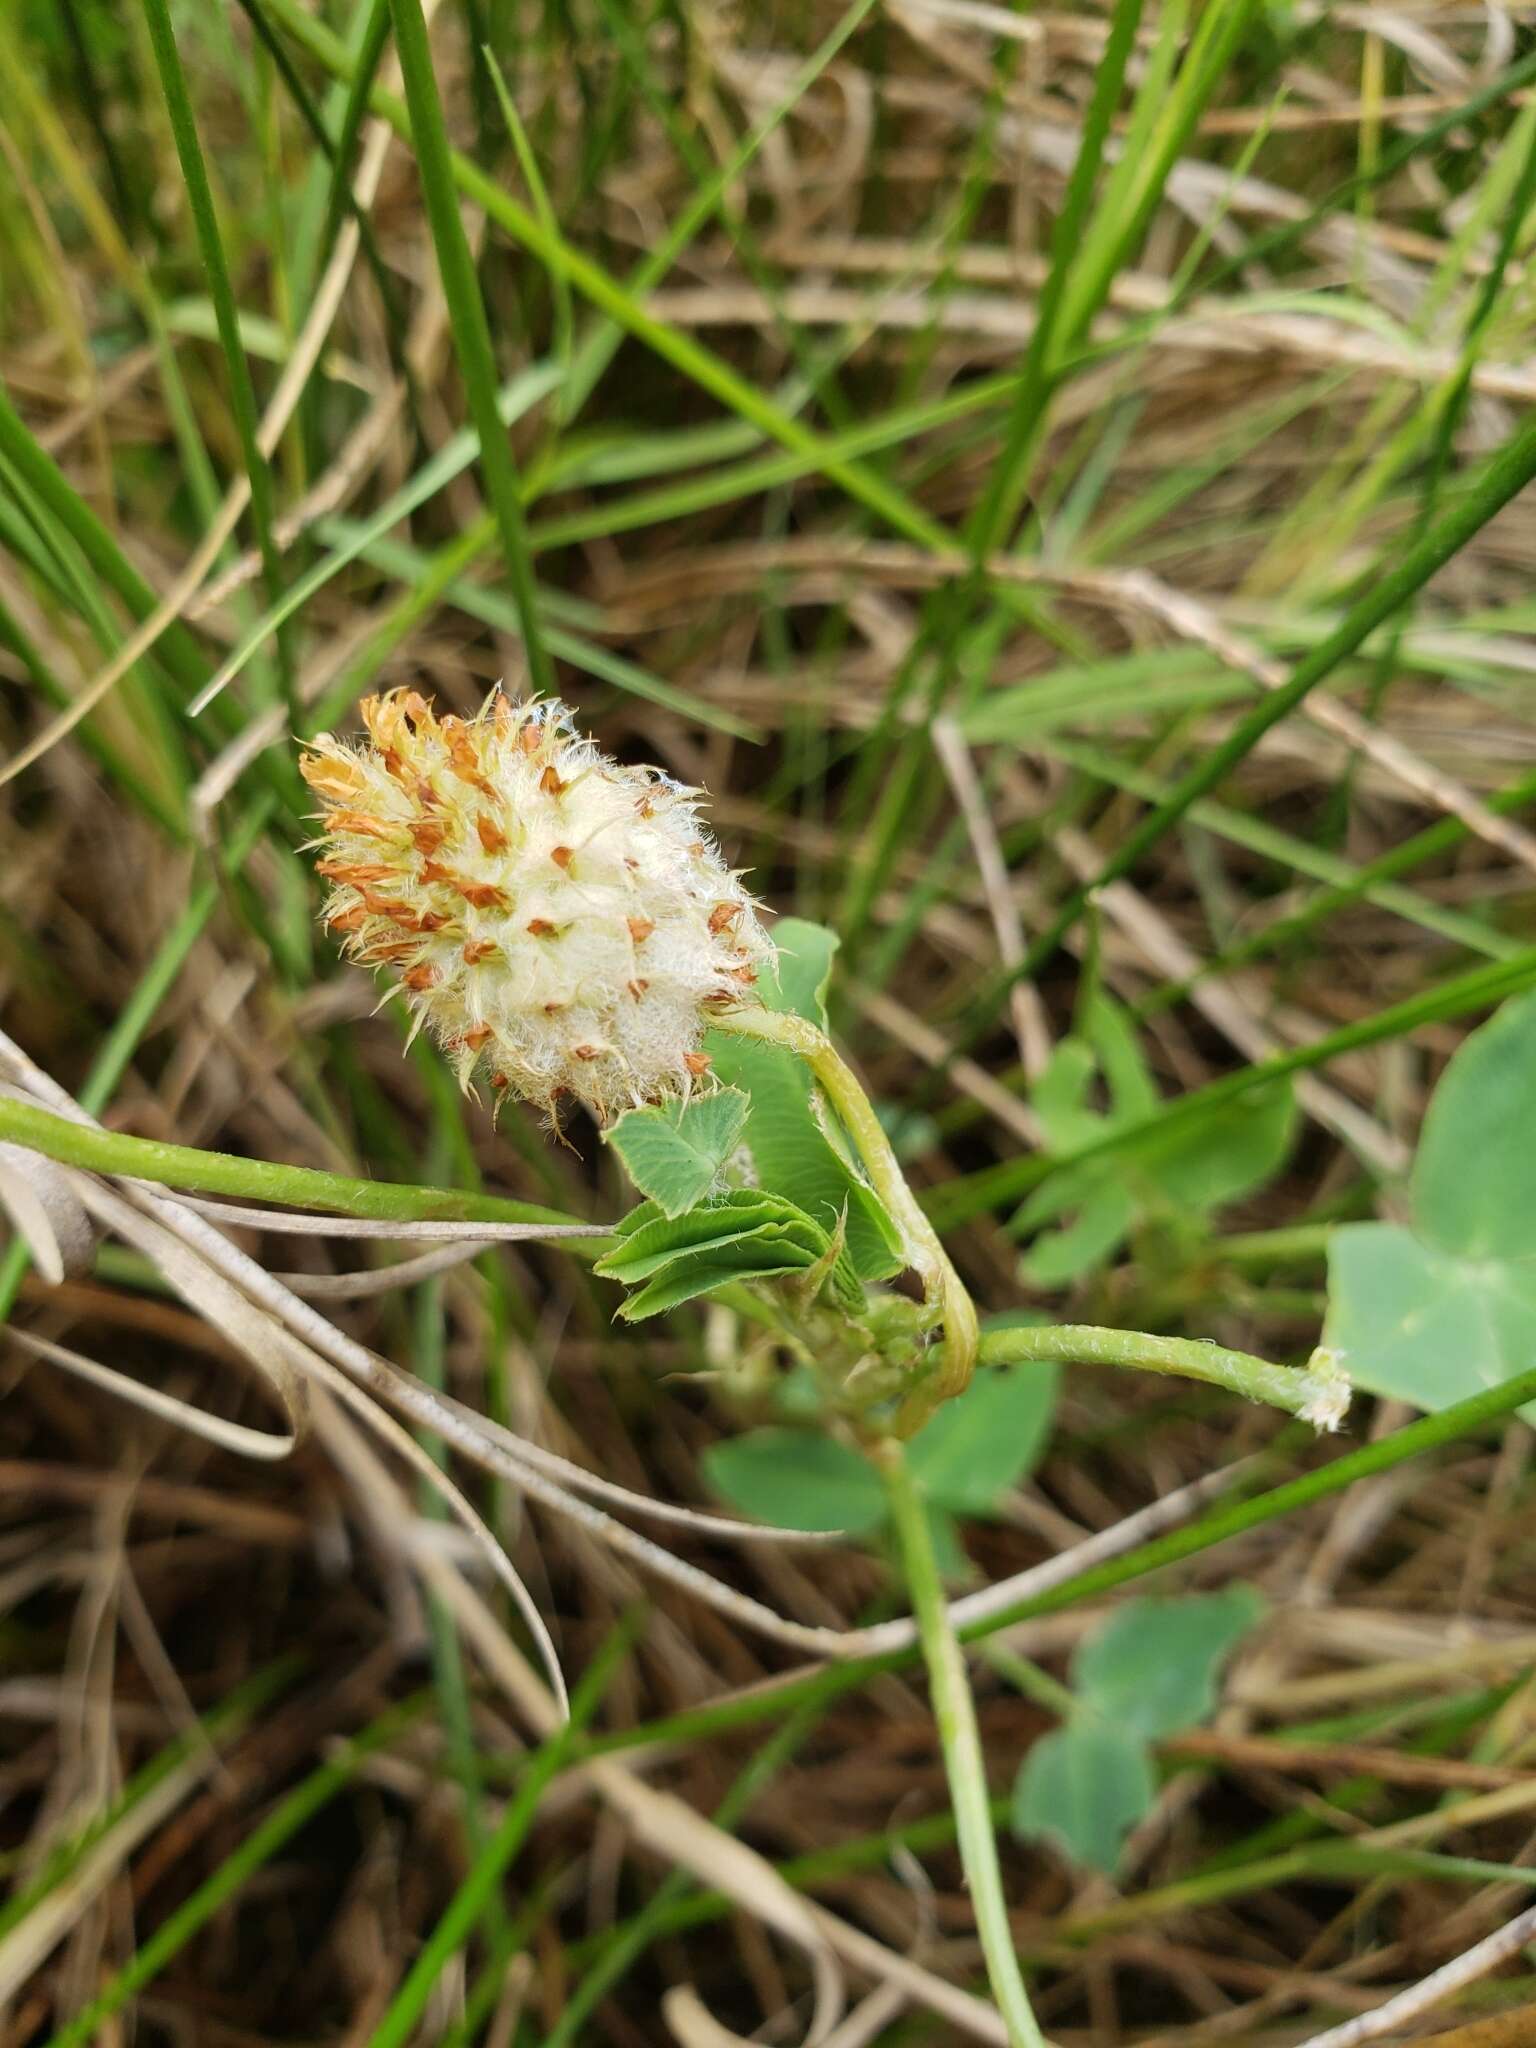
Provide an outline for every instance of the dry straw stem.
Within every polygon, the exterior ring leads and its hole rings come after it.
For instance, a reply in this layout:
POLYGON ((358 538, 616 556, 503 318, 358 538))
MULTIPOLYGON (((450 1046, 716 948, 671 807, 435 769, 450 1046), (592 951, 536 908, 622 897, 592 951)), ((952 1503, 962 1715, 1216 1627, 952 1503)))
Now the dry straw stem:
MULTIPOLYGON (((120 1181, 121 1197, 78 1173, 73 1182, 79 1200, 153 1260, 188 1303, 227 1332, 280 1401, 290 1425, 286 1437, 273 1442, 214 1419, 75 1354, 49 1351, 50 1358, 235 1450, 280 1457, 293 1447, 305 1425, 304 1389, 312 1378, 361 1415, 410 1464, 421 1467, 423 1454, 377 1404, 383 1402, 607 1545, 745 1624, 804 1651, 857 1657, 864 1639, 793 1622, 617 1522, 581 1495, 590 1494, 643 1515, 741 1541, 814 1545, 827 1539, 799 1532, 771 1530, 661 1503, 579 1469, 412 1378, 342 1332, 217 1231, 207 1217, 128 1178, 120 1181)), ((517 1600, 559 1682, 552 1641, 519 1576, 461 1494, 428 1460, 423 1469, 517 1600)), ((16 1077, 68 1124, 89 1132, 91 1124, 67 1095, 0 1033, 0 1052, 16 1077)))
POLYGON ((100 1834, 76 1865, 0 1941, 0 2003, 11 2009, 50 1953, 76 1929, 95 1902, 116 1883, 137 1853, 171 1820, 190 1793, 220 1770, 219 1754, 206 1741, 192 1745, 187 1754, 134 1804, 100 1834))
MULTIPOLYGON (((358 1406, 363 1390, 616 1551, 758 1633, 814 1656, 848 1662, 898 1652, 919 1640, 910 1617, 851 1631, 810 1625, 788 1618, 614 1520, 594 1500, 711 1535, 756 1542, 816 1545, 831 1538, 732 1522, 643 1496, 580 1469, 411 1377, 339 1329, 213 1227, 220 1208, 160 1197, 127 1177, 119 1183, 124 1200, 77 1174, 79 1199, 150 1256, 195 1309, 213 1314, 276 1393, 290 1421, 286 1439, 252 1441, 259 1454, 281 1457, 304 1427, 304 1386, 311 1376, 349 1403, 414 1463, 414 1448, 371 1403, 358 1406)), ((1052 1355, 1095 1356, 1102 1362, 1197 1374, 1252 1396, 1312 1412, 1318 1397, 1309 1377, 1212 1347, 1137 1337, 1134 1333, 1066 1330, 1052 1355)), ((952 1603, 952 1627, 974 1626, 1181 1517, 1206 1491, 1188 1490, 1051 1562, 952 1603)), ((76 1354, 49 1355, 139 1404, 160 1402, 160 1410, 200 1434, 230 1437, 228 1447, 251 1451, 239 1429, 180 1404, 167 1404, 151 1390, 76 1354)), ((91 1127, 68 1097, 0 1033, 0 1048, 16 1077, 83 1133, 91 1127)), ((445 1498, 529 1614, 527 1591, 458 1492, 441 1481, 445 1498)), ((1012 1332, 1026 1347, 1053 1338, 1058 1332, 1012 1332)), ((856 1082, 847 1075, 882 1143, 885 1137, 856 1082)), ((996 1357, 1017 1355, 1002 1337, 992 1342, 996 1357)), ((118 1139, 114 1149, 132 1154, 135 1141, 118 1139)), ((835 1097, 841 1115, 851 1102, 835 1097)))
MULTIPOLYGON (((616 603, 639 611, 694 594, 740 593, 758 586, 764 574, 793 573, 803 596, 835 600, 848 580, 880 587, 929 590, 942 586, 954 572, 942 560, 900 542, 815 538, 726 544, 628 577, 616 603)), ((1085 569, 1020 555, 1002 554, 987 559, 987 575, 1004 588, 1041 588, 1154 618, 1181 639, 1202 647, 1271 694, 1285 685, 1289 672, 1247 640, 1210 605, 1146 572, 1085 569)), ((1459 820, 1477 837, 1536 873, 1536 836, 1487 808, 1473 792, 1335 698, 1316 691, 1302 700, 1297 714, 1364 756, 1392 783, 1459 820)))
MULTIPOLYGON (((815 1958, 826 1954, 862 1977, 901 1990, 912 2003, 932 2012, 966 2038, 1011 2048, 1003 2021, 988 2004, 951 1984, 833 1912, 795 1892, 781 1893, 782 1879, 749 1848, 721 1832, 681 1800, 646 1783, 635 1768, 616 1758, 594 1758, 579 1765, 577 1777, 617 1814, 639 1844, 725 1893, 739 1908, 756 1913, 815 1958)), ((555 1703, 471 1586, 445 1561, 431 1555, 422 1561, 491 1675, 535 1732, 545 1734, 555 1725, 555 1703)), ((828 2021, 843 1999, 840 1989, 818 1972, 818 2005, 828 2021)))
POLYGON ((1536 2007, 1525 2005, 1518 2010, 1462 2025, 1424 2037, 1432 2043, 1432 2048, 1527 2048, 1527 2044, 1536 2037, 1536 2007))
MULTIPOLYGON (((1372 2011, 1307 2039, 1300 2048, 1362 2048, 1445 2001, 1519 1952, 1536 1939, 1536 1907, 1531 1907, 1447 1965, 1372 2011)), ((1464 2048, 1493 2048, 1499 2037, 1495 2034, 1478 2044, 1478 2027, 1437 2038, 1448 2044, 1464 2032, 1469 2036, 1464 2048)), ((1504 2040, 1513 2048, 1524 2038, 1518 2031, 1505 2031, 1504 2040)), ((1530 2014, 1512 2016, 1521 2026, 1529 2026, 1530 2014)))
MULTIPOLYGON (((1410 388, 1436 384, 1457 374, 1458 357, 1433 349, 1419 351, 1360 333, 1322 316, 1211 306, 1161 319, 1150 333, 1149 346, 1158 351, 1245 358, 1270 348, 1282 351, 1299 362, 1399 379, 1410 388)), ((872 313, 868 294, 856 288, 822 284, 788 287, 777 297, 780 310, 808 326, 844 328, 866 324, 900 333, 940 326, 947 333, 985 344, 1028 342, 1034 331, 1033 311, 999 295, 950 293, 939 309, 925 290, 894 288, 872 313)), ((774 310, 763 293, 733 284, 671 289, 653 295, 652 310, 682 328, 760 324, 774 310)), ((1536 375, 1525 364, 1488 362, 1474 366, 1473 387, 1485 395, 1528 405, 1536 396, 1536 375)), ((1138 311, 1159 312, 1164 297, 1122 286, 1119 297, 1138 311)), ((843 245, 832 250, 833 257, 855 253, 843 245)), ((813 263, 819 250, 812 243, 806 254, 813 263)))

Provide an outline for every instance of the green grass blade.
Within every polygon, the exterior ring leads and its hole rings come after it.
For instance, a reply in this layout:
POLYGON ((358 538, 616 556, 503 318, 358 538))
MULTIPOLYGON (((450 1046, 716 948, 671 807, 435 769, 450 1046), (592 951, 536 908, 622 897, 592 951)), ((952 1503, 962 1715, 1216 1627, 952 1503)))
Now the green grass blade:
POLYGON ((573 1691, 569 1721, 542 1743, 526 1765, 522 1780, 497 1827, 423 1945, 404 1982, 369 2039, 368 2048, 406 2048, 444 1970, 464 1944, 526 1838, 548 1784, 569 1759, 577 1736, 599 1706, 617 1663, 628 1651, 638 1616, 633 1615, 613 1630, 573 1691))
POLYGON ((453 166, 421 0, 389 0, 409 112, 410 129, 466 398, 479 442, 482 477, 497 521, 532 684, 538 694, 552 694, 556 677, 538 617, 537 587, 528 547, 517 468, 498 410, 498 379, 488 319, 456 198, 453 166))
MULTIPOLYGON (((534 216, 503 191, 480 167, 458 153, 448 151, 448 170, 459 191, 552 271, 559 272, 586 298, 683 376, 782 446, 808 458, 811 469, 820 472, 901 536, 936 553, 953 554, 957 546, 951 534, 883 478, 838 453, 826 438, 792 418, 712 351, 648 312, 628 288, 558 235, 549 235, 534 216)), ((341 43, 294 0, 271 0, 271 12, 334 76, 346 80, 354 67, 341 43)), ((410 128, 406 111, 394 97, 377 88, 370 97, 372 109, 403 134, 410 128)))
MULTIPOLYGON (((545 232, 558 233, 558 217, 541 173, 536 152, 494 53, 487 44, 479 52, 490 78, 525 185, 545 232)), ((553 306, 552 351, 560 372, 561 392, 559 411, 562 419, 567 416, 573 401, 572 364, 574 345, 574 313, 569 284, 561 277, 551 279, 553 306)))
POLYGON ((0 1904, 0 1939, 6 1935, 78 1866, 94 1845, 145 1796, 163 1781, 194 1748, 205 1743, 228 1743, 246 1730, 255 1714, 272 1703, 289 1686, 303 1666, 303 1658, 288 1655, 254 1674, 196 1722, 196 1727, 179 1734, 132 1775, 109 1804, 78 1831, 47 1852, 38 1875, 0 1904))
MULTIPOLYGON (((193 110, 167 0, 142 0, 213 308, 228 378, 230 403, 250 490, 251 511, 270 599, 275 603, 282 591, 282 563, 274 538, 275 502, 270 466, 259 448, 257 406, 248 362, 240 334, 238 309, 193 110)), ((279 633, 277 647, 279 672, 290 706, 293 701, 292 660, 285 636, 279 633)))
POLYGON ((1075 272, 1063 317, 1064 333, 1074 343, 1082 338, 1109 294, 1114 278, 1139 244, 1174 166, 1233 55, 1254 10, 1254 0, 1221 0, 1221 4, 1204 9, 1169 93, 1147 102, 1153 115, 1145 149, 1137 149, 1129 138, 1116 174, 1124 173, 1124 189, 1094 225, 1081 269, 1075 272))
POLYGON ((982 563, 1010 533, 1026 488, 1028 468, 1038 441, 1058 329, 1074 261, 1079 256, 1108 137, 1145 0, 1116 0, 1105 48, 1096 68, 1092 96, 1083 120, 1081 140, 1052 234, 1049 269, 1037 301, 1034 330, 1027 346, 1004 445, 992 465, 984 491, 966 524, 966 544, 973 563, 982 563))
MULTIPOLYGON (((175 842, 185 843, 191 835, 182 807, 130 764, 96 718, 87 717, 80 729, 81 743, 91 752, 107 775, 175 842)), ((72 702, 70 693, 58 679, 4 599, 0 597, 0 645, 10 650, 42 695, 58 710, 67 710, 72 702)))
MULTIPOLYGON (((1191 806, 1188 819, 1221 837, 1326 885, 1300 913, 1268 923, 1249 938, 1204 961, 1190 984, 1286 947, 1333 910, 1359 900, 1368 901, 1460 947, 1493 959, 1509 959, 1524 951, 1522 941, 1478 917, 1444 907, 1428 896, 1395 886, 1392 877, 1467 837, 1469 829, 1459 818, 1441 821, 1454 832, 1434 827, 1358 869, 1313 841, 1287 833, 1252 815, 1206 798, 1191 806)), ((1156 803, 1164 798, 1167 784, 1103 748, 1051 737, 1044 750, 1106 783, 1156 803)), ((1486 800, 1491 810, 1510 810, 1536 797, 1536 776, 1530 776, 1502 795, 1486 800)), ((1172 997, 1160 990, 1142 1002, 1162 1009, 1172 997)))
MULTIPOLYGON (((465 573, 495 537, 488 517, 430 557, 395 540, 373 538, 359 550, 364 558, 407 584, 406 591, 349 670, 316 709, 308 724, 315 730, 341 718, 408 627, 439 601, 447 601, 499 631, 516 630, 515 612, 502 592, 465 579, 465 573)), ((544 628, 550 651, 577 670, 679 714, 693 723, 755 742, 762 738, 757 727, 658 677, 570 628, 550 621, 544 628)), ((327 521, 321 532, 341 536, 346 532, 345 522, 327 521)))
POLYGON ((1142 10, 1142 0, 1117 0, 1104 55, 1099 65, 1077 155, 1052 238, 1050 267, 1037 304, 1034 329, 1021 366, 1004 446, 991 464, 985 489, 966 520, 963 541, 972 573, 940 587, 925 601, 917 634, 886 694, 879 726, 866 742, 849 793, 847 812, 860 821, 868 814, 874 790, 881 791, 849 876, 837 922, 847 947, 857 949, 896 846, 928 807, 922 788, 928 752, 927 731, 901 732, 900 719, 917 678, 928 669, 928 710, 936 710, 952 683, 968 617, 985 582, 985 562, 1010 530, 1024 499, 1030 462, 1042 432, 1057 325, 1088 216, 1109 129, 1142 10))
MULTIPOLYGON (((405 484, 365 520, 350 527, 346 539, 292 583, 279 600, 242 637, 189 709, 198 715, 226 685, 238 675, 264 642, 369 546, 437 494, 472 462, 477 444, 476 436, 467 430, 454 436, 405 484)), ((554 365, 534 364, 509 381, 496 398, 497 419, 508 427, 557 387, 559 372, 554 365)))
POLYGON ((0 1136, 87 1170, 129 1176, 196 1192, 393 1221, 427 1220, 514 1223, 558 1227, 579 1224, 580 1218, 503 1198, 457 1190, 383 1182, 126 1136, 77 1123, 13 1098, 0 1098, 0 1136))
POLYGON ((312 1772, 244 1839, 218 1869, 139 1946, 132 1959, 76 2017, 52 2036, 45 2048, 88 2048, 109 2020, 154 1979, 221 1908, 315 1816, 341 1792, 364 1761, 402 1733, 420 1714, 426 1700, 420 1698, 384 1713, 329 1762, 312 1772))
POLYGON ((1536 982, 1536 947, 1527 947, 1510 959, 1474 969, 1308 1043, 1243 1068, 1175 1098, 1153 1116, 1062 1157, 1038 1154, 1000 1164, 943 1184, 925 1204, 938 1228, 946 1230, 973 1216, 1020 1198, 1062 1167, 1126 1151, 1216 1107, 1295 1074, 1313 1070, 1346 1053, 1393 1040, 1438 1019, 1461 1016, 1492 1005, 1536 982))
POLYGON ((367 11, 360 33, 353 75, 346 88, 342 116, 335 140, 323 223, 316 258, 316 270, 323 269, 343 216, 351 206, 351 185, 357 148, 368 100, 390 32, 389 0, 365 0, 367 11))
POLYGON ((990 1024, 1016 982, 1033 976, 1049 961, 1096 891, 1128 874, 1197 801, 1218 786, 1270 729, 1282 721, 1383 623, 1536 476, 1536 421, 1523 426, 1465 489, 1432 530, 1393 567, 1377 578, 1326 639, 1296 666, 1287 682, 1262 700, 1180 780, 1166 800, 1134 826, 1094 880, 1073 889, 1045 932, 1031 944, 1018 967, 996 978, 967 1014, 956 1050, 969 1049, 990 1024))
MULTIPOLYGON (((7 460, 72 540, 99 579, 122 600, 136 621, 140 623, 157 607, 156 594, 124 555, 106 527, 65 478, 61 470, 31 434, 0 385, 0 456, 7 460)), ((207 667, 191 633, 177 621, 167 626, 156 645, 155 653, 181 689, 190 697, 207 677, 207 667)))
MULTIPOLYGON (((627 290, 637 300, 659 283, 705 222, 717 211, 725 194, 831 63, 873 7, 875 0, 855 0, 796 72, 782 97, 753 125, 736 149, 711 171, 696 178, 689 199, 654 250, 637 265, 627 281, 627 290)), ((584 405, 608 368, 624 336, 621 324, 609 318, 583 341, 574 360, 564 411, 568 418, 584 405)), ((616 26, 628 23, 628 15, 610 14, 616 26)))

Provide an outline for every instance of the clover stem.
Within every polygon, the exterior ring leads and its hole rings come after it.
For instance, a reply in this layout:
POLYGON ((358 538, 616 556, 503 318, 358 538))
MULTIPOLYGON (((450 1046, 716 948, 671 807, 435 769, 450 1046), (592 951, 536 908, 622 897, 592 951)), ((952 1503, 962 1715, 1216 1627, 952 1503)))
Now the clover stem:
POLYGON ((899 1435, 910 1435, 939 1402, 965 1390, 976 1359, 979 1334, 975 1305, 906 1180, 885 1131, 864 1088, 823 1031, 794 1013, 757 1009, 732 1012, 717 1020, 713 1028, 782 1045, 803 1058, 849 1134, 874 1189, 895 1222, 908 1264, 922 1282, 925 1296, 942 1320, 944 1338, 940 1372, 911 1391, 896 1422, 899 1435))
POLYGON ((1350 1383, 1337 1354, 1321 1346, 1302 1370, 1281 1366, 1207 1342, 1149 1335, 1138 1331, 1070 1325, 1031 1325, 990 1332, 979 1341, 978 1363, 997 1366, 1042 1362, 1099 1364, 1194 1378, 1288 1411, 1324 1430, 1336 1428, 1349 1407, 1350 1383))
POLYGON ((928 1674, 932 1701, 955 1817, 958 1841, 990 1984, 1012 2048, 1046 2048, 1023 1981, 1008 1919, 977 1720, 964 1657, 951 1623, 935 1558, 925 1504, 898 1442, 887 1439, 873 1453, 881 1471, 928 1674))

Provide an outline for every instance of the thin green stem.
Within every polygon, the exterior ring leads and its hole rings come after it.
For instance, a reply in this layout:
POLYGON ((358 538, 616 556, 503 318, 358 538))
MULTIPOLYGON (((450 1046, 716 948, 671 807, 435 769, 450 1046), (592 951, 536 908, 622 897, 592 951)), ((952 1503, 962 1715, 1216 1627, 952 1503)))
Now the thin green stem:
POLYGON ((540 695, 554 690, 554 671, 537 616, 537 587, 531 565, 517 469, 497 408, 498 379, 488 319, 459 210, 452 160, 421 0, 390 0, 397 52, 408 105, 410 130, 468 405, 479 442, 482 474, 501 535, 511 589, 517 606, 531 682, 540 695))
POLYGON ((964 1659, 950 1620, 933 1550, 926 1506, 897 1443, 883 1444, 879 1457, 903 1566, 917 1621, 956 1822, 958 1841, 991 1986, 1012 2048, 1045 2048, 1020 1971, 1007 1914, 978 1726, 964 1659))
POLYGON ((119 1175, 190 1191, 388 1221, 439 1221, 529 1224, 554 1233, 578 1232, 584 1244, 597 1244, 602 1234, 561 1212, 480 1193, 376 1181, 139 1138, 74 1122, 24 1101, 0 1097, 0 1137, 65 1163, 98 1173, 119 1175))
POLYGON ((1197 1379, 1288 1411, 1325 1429, 1336 1428, 1347 1409, 1350 1392, 1348 1379, 1332 1352, 1319 1348, 1305 1369, 1288 1368, 1205 1341, 1155 1336, 1136 1331, 1098 1327, 1065 1325, 1010 1328, 981 1337, 977 1364, 995 1366, 1045 1362, 1099 1364, 1197 1379))
MULTIPOLYGON (((1082 1571, 1068 1581, 1022 1598, 1007 1608, 961 1626, 961 1640, 976 1641, 1036 1617, 1086 1603, 1340 1493, 1359 1482, 1488 1429, 1536 1397, 1536 1367, 1508 1381, 1408 1425, 1269 1490, 1225 1501, 1197 1520, 1082 1571)), ((587 1753, 605 1754, 648 1745, 711 1739, 786 1713, 811 1700, 827 1702, 913 1662, 915 1650, 900 1649, 819 1668, 776 1686, 673 1714, 600 1739, 587 1753)))
MULTIPOLYGON (((270 601, 276 604, 282 593, 282 562, 274 537, 275 505, 270 466, 258 443, 257 402, 239 326, 238 309, 196 121, 167 0, 144 0, 145 18, 165 100, 228 375, 231 408, 250 489, 251 511, 270 601)), ((277 635, 278 667, 290 708, 294 705, 291 653, 285 636, 277 635)))
POLYGON ((965 1390, 975 1363, 979 1334, 976 1309, 943 1245, 908 1184, 888 1138, 860 1081, 819 1027, 792 1013, 764 1010, 739 1011, 718 1020, 716 1028, 782 1045, 803 1058, 850 1135, 873 1187, 895 1221, 909 1265, 922 1281, 924 1294, 942 1321, 944 1336, 941 1370, 913 1387, 898 1419, 898 1432, 908 1436, 925 1420, 937 1403, 965 1390))
POLYGON ((1333 1226, 1331 1222, 1309 1222, 1265 1231, 1246 1232, 1213 1239, 1207 1248, 1209 1256, 1240 1268, 1256 1267, 1261 1269, 1298 1264, 1316 1264, 1325 1260, 1333 1226))

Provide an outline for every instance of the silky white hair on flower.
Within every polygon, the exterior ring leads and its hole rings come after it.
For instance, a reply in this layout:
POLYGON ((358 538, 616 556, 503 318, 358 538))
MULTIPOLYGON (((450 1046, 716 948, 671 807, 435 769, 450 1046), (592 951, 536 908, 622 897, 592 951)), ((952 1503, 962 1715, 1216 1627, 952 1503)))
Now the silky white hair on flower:
POLYGON ((576 732, 566 708, 552 701, 515 702, 497 689, 471 721, 436 713, 414 690, 369 697, 360 707, 368 738, 352 744, 325 733, 311 742, 300 767, 325 807, 318 871, 332 884, 324 915, 354 960, 393 971, 415 1019, 444 1046, 465 1088, 482 1072, 498 1094, 514 1093, 553 1113, 565 1098, 582 1102, 602 1123, 632 1104, 685 1094, 709 1069, 700 1041, 715 1016, 754 1003, 757 965, 773 951, 750 898, 697 818, 699 795, 656 768, 621 766, 576 732))

